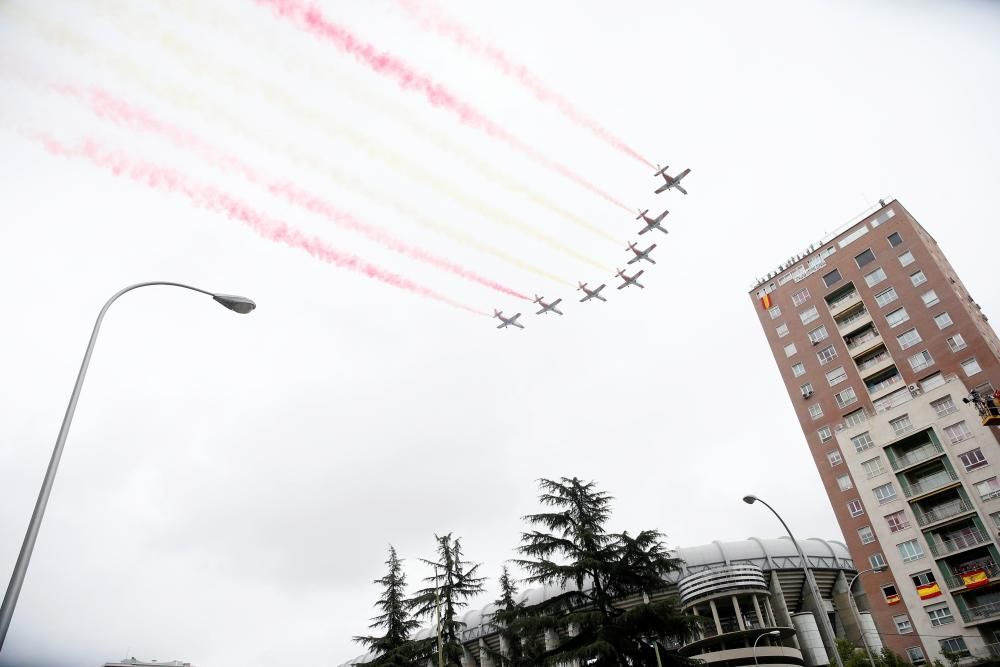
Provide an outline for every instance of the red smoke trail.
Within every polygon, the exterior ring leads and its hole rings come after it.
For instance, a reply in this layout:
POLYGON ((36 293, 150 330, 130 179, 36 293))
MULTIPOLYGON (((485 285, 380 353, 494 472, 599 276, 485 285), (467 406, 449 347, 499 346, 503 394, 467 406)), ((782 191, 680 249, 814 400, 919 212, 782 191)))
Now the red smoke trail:
POLYGON ((399 275, 369 263, 354 255, 337 250, 317 237, 309 236, 280 220, 266 216, 244 203, 214 187, 193 182, 177 172, 165 167, 131 160, 124 156, 104 151, 93 140, 85 140, 77 147, 68 147, 45 135, 37 135, 37 139, 52 153, 59 156, 83 158, 100 167, 154 189, 173 194, 182 194, 197 206, 220 213, 234 220, 244 223, 265 239, 305 251, 320 260, 339 267, 355 271, 392 286, 483 316, 490 314, 458 302, 399 275))
POLYGON ((427 7, 422 0, 398 0, 399 5, 413 16, 424 29, 431 30, 450 39, 459 45, 488 62, 532 92, 537 99, 555 107, 565 116, 578 125, 588 130, 610 146, 654 169, 655 165, 597 122, 576 109, 570 101, 546 85, 524 65, 514 62, 499 48, 474 35, 458 22, 445 16, 438 10, 427 7))
POLYGON ((420 92, 432 105, 445 108, 456 114, 463 123, 477 128, 517 149, 531 158, 620 208, 632 213, 632 209, 599 188, 564 165, 552 159, 513 135, 469 104, 461 100, 444 86, 417 71, 400 59, 387 53, 379 52, 374 46, 359 39, 346 28, 327 19, 317 7, 305 4, 300 0, 257 0, 258 3, 273 7, 280 16, 287 18, 335 45, 339 49, 353 56, 377 72, 395 79, 400 87, 420 92))
POLYGON ((478 274, 454 262, 408 244, 336 207, 331 203, 290 183, 268 179, 242 160, 213 147, 189 132, 173 126, 130 104, 96 88, 83 89, 72 86, 53 86, 54 90, 83 100, 100 117, 123 124, 139 131, 156 133, 165 137, 174 144, 194 151, 218 166, 234 170, 252 182, 268 189, 271 193, 311 212, 324 217, 338 225, 359 233, 397 252, 511 296, 530 301, 528 296, 478 274))

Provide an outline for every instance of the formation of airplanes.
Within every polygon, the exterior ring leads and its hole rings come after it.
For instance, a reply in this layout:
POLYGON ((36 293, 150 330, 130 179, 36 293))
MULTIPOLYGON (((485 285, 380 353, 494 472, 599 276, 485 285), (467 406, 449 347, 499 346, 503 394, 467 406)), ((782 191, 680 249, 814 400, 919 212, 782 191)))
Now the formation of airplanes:
MULTIPOLYGON (((658 164, 658 169, 653 176, 664 178, 664 184, 655 189, 654 194, 658 194, 675 188, 684 195, 689 194, 680 183, 690 173, 691 169, 685 169, 675 176, 671 176, 667 173, 668 167, 660 168, 658 164)), ((652 230, 658 230, 667 235, 668 231, 662 224, 669 211, 665 210, 656 217, 648 217, 649 209, 640 211, 635 220, 642 220, 643 226, 637 233, 641 235, 652 230)), ((636 242, 630 242, 626 249, 635 255, 628 260, 627 265, 643 261, 653 264, 657 262, 649 256, 657 246, 656 242, 643 250, 639 249, 636 242)), ((578 300, 582 303, 594 299, 604 302, 608 301, 600 292, 608 286, 603 283, 591 289, 586 282, 579 282, 577 290, 583 292, 584 296, 578 300)), ((535 315, 542 315, 551 312, 560 315, 564 313, 557 308, 562 301, 561 297, 548 303, 540 296, 536 294, 533 303, 541 307, 535 315)), ((632 285, 644 289, 644 285, 638 282, 638 278, 645 272, 641 270, 630 276, 622 269, 618 269, 615 275, 623 281, 616 289, 621 290, 632 285)), ((499 310, 494 310, 494 317, 502 322, 496 328, 501 329, 509 327, 526 328, 518 320, 521 312, 508 317, 499 310)))

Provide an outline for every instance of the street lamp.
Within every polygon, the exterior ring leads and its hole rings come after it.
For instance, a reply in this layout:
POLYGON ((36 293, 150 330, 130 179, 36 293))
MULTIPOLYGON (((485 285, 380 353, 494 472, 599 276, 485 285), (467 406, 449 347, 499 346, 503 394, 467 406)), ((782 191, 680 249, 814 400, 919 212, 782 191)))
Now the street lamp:
POLYGON ((853 611, 858 621, 861 634, 862 642, 868 656, 871 667, 876 667, 873 656, 867 642, 864 629, 861 625, 860 611, 858 609, 854 600, 853 587, 855 582, 862 574, 869 573, 878 573, 886 570, 888 566, 880 566, 867 569, 856 573, 849 583, 849 600, 853 611))
POLYGON ((161 281, 134 284, 115 293, 104 305, 97 318, 75 383, 43 482, 8 586, 0 610, 0 648, 1 652, 14 611, 54 481, 65 443, 103 318, 110 307, 120 296, 135 289, 150 286, 169 286, 183 288, 207 295, 228 309, 241 314, 250 313, 257 306, 252 300, 239 296, 218 294, 180 283, 161 281))
POLYGON ((822 599, 816 582, 804 553, 785 522, 772 506, 753 494, 742 497, 744 502, 751 505, 758 501, 769 509, 781 523, 796 549, 801 561, 807 584, 813 597, 816 608, 820 628, 828 654, 833 658, 837 667, 844 667, 843 663, 835 645, 831 646, 835 635, 832 627, 823 607, 822 599))
POLYGON ((756 649, 758 641, 762 638, 766 636, 776 637, 780 636, 781 632, 777 630, 774 630, 761 634, 757 636, 753 644, 752 653, 755 665, 759 665, 756 653, 756 649))

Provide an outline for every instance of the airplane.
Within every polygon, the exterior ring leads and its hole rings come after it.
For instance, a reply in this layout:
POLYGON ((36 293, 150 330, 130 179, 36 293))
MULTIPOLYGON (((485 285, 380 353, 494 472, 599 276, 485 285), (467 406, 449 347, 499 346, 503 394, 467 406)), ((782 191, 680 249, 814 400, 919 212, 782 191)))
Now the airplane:
POLYGON ((541 310, 537 311, 536 314, 543 314, 550 311, 562 316, 563 314, 557 307, 562 299, 557 299, 551 303, 546 304, 541 296, 535 295, 534 303, 541 305, 541 310))
POLYGON ((644 273, 644 270, 640 270, 634 276, 627 276, 620 268, 616 274, 624 281, 622 285, 619 285, 617 289, 622 289, 630 285, 635 285, 641 288, 645 287, 636 280, 644 273))
POLYGON ((637 233, 641 235, 653 229, 658 229, 666 234, 669 233, 661 224, 664 218, 669 214, 669 210, 664 210, 660 215, 655 218, 648 217, 648 209, 640 211, 638 217, 637 215, 636 220, 643 220, 647 225, 637 233))
POLYGON ((513 316, 506 318, 503 316, 502 311, 496 310, 494 312, 494 317, 500 319, 502 323, 496 327, 499 329, 511 326, 515 326, 522 329, 526 328, 521 324, 516 321, 522 313, 518 313, 513 316))
POLYGON ((606 284, 602 284, 598 287, 592 290, 587 288, 587 283, 583 283, 579 283, 578 290, 582 290, 587 295, 579 301, 584 302, 594 298, 596 298, 602 301, 607 301, 607 299, 600 295, 601 290, 605 288, 606 284))
POLYGON ((631 250, 636 255, 626 263, 631 264, 644 260, 654 264, 657 263, 649 255, 652 250, 656 247, 655 243, 649 246, 649 247, 642 251, 638 250, 635 243, 630 243, 627 249, 631 250))
POLYGON ((689 193, 680 185, 680 181, 687 175, 690 173, 691 169, 685 169, 674 178, 665 173, 669 166, 660 169, 653 176, 663 176, 666 183, 654 191, 657 194, 673 188, 678 190, 685 195, 689 193))

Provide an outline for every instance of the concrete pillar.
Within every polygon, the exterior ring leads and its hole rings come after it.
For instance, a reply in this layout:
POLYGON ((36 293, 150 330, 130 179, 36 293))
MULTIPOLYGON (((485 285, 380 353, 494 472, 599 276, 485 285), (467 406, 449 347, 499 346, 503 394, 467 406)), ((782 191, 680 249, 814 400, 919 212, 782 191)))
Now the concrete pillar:
POLYGON ((743 618, 738 600, 738 596, 734 595, 731 598, 739 629, 744 632, 747 629, 743 618))
POLYGON ((713 598, 709 603, 716 629, 716 635, 722 634, 722 630, 718 612, 715 604, 715 600, 713 598))
MULTIPOLYGON (((841 570, 837 575, 833 589, 833 604, 837 616, 848 640, 858 646, 862 645, 861 619, 855 614, 850 598, 850 592, 848 588, 848 580, 841 570)), ((862 582, 858 581, 855 586, 860 586, 862 582)))
POLYGON ((500 647, 500 651, 501 655, 505 657, 509 657, 511 653, 511 649, 508 638, 501 636, 499 638, 500 647))
POLYGON ((545 648, 547 651, 555 649, 559 643, 558 634, 553 630, 550 629, 545 631, 544 640, 545 644, 545 648))
POLYGON ((770 627, 772 624, 763 614, 756 594, 752 594, 751 598, 753 605, 759 624, 763 627, 770 627))
POLYGON ((475 659, 472 654, 467 647, 463 643, 462 648, 462 654, 461 661, 462 667, 476 667, 476 663, 475 659))
POLYGON ((496 664, 489 652, 486 642, 481 638, 478 643, 479 645, 479 659, 481 667, 496 667, 496 664))
MULTIPOLYGON (((772 610, 772 615, 774 622, 782 627, 794 627, 792 621, 791 616, 787 607, 781 586, 776 572, 772 571, 769 584, 770 594, 766 601, 766 605, 772 610)), ((797 636, 793 637, 793 646, 796 648, 801 648, 797 636)))

